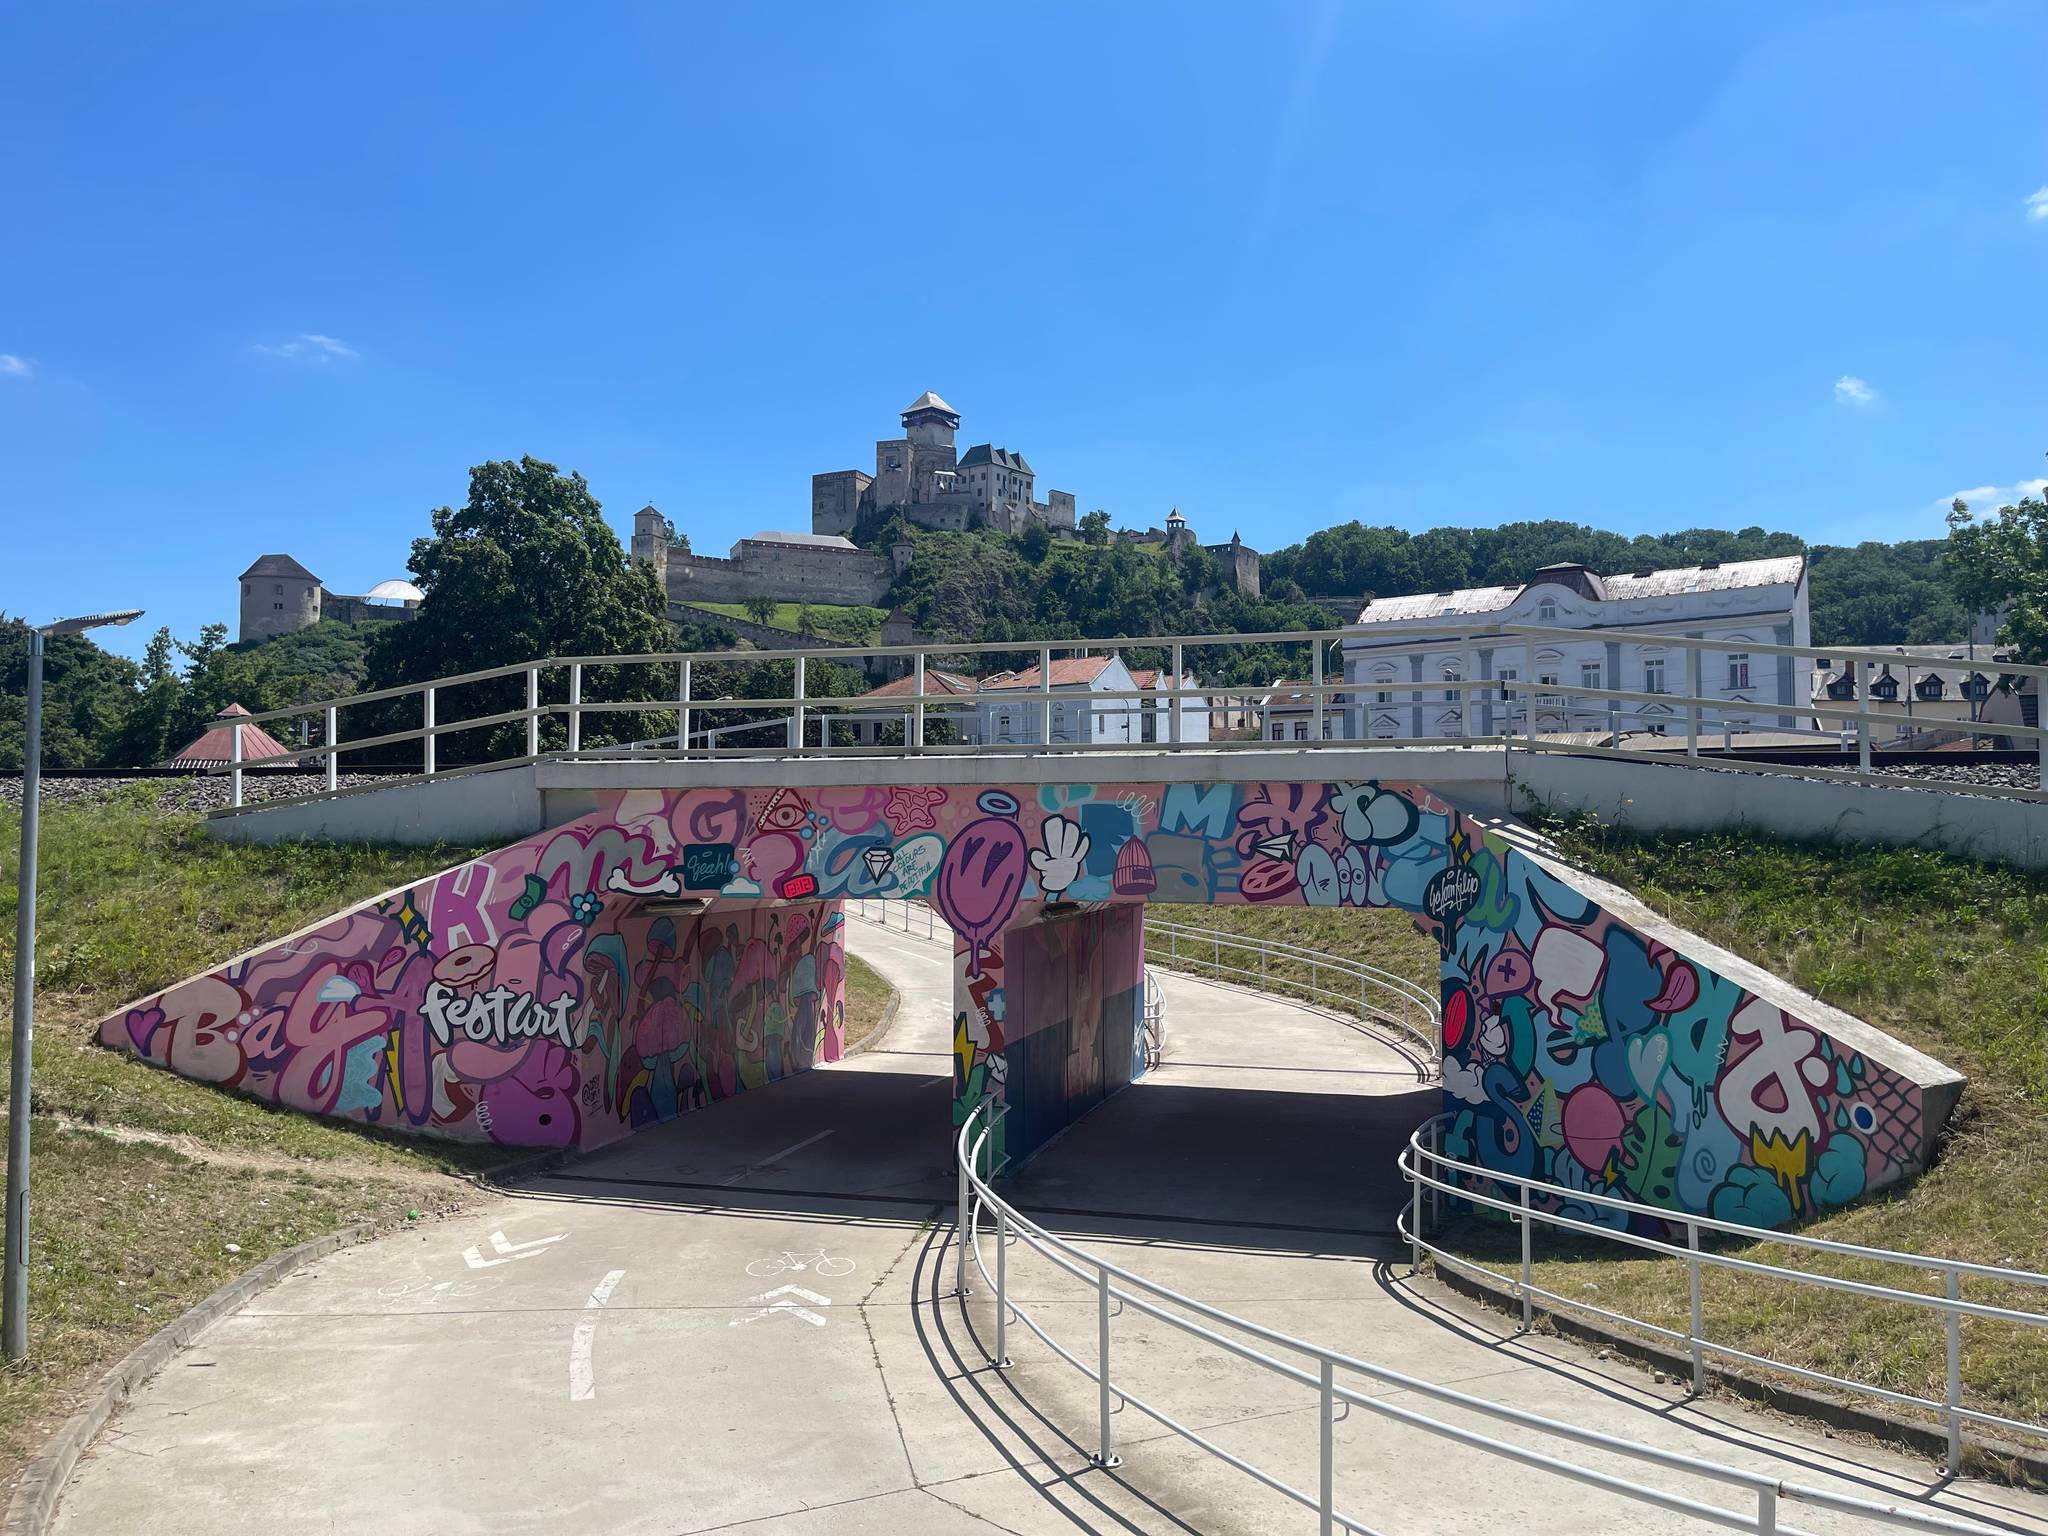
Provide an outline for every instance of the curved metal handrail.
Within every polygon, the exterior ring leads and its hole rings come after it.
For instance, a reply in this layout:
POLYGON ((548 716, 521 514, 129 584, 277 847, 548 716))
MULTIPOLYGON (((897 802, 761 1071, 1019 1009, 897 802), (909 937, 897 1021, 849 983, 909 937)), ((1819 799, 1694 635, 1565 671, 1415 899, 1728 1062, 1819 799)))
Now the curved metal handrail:
POLYGON ((1963 1300, 1960 1287, 1965 1276, 2025 1287, 2048 1288, 2048 1274, 1823 1239, 1797 1232, 1761 1228, 1564 1187, 1448 1157, 1439 1148, 1448 1115, 1438 1115, 1413 1132, 1397 1164, 1413 1190, 1408 1211, 1396 1219, 1418 1269, 1422 1254, 1505 1285, 1521 1299, 1524 1330, 1531 1326, 1535 1300, 1622 1324, 1686 1347, 1691 1357, 1694 1393, 1704 1390, 1704 1359, 1708 1353, 1938 1415, 1949 1428, 1949 1472, 1959 1471, 1966 1422, 2048 1439, 2048 1426, 1968 1408, 1961 1401, 1961 1322, 1964 1317, 2048 1329, 2048 1314, 1963 1300), (1945 1397, 1938 1400, 1781 1361, 1709 1339, 1704 1335, 1701 1273, 1707 1265, 1942 1313, 1948 1337, 1945 1397), (1687 1330, 1673 1329, 1534 1285, 1531 1231, 1536 1222, 1567 1232, 1596 1237, 1687 1263, 1691 1312, 1687 1330), (1431 1242, 1425 1234, 1424 1190, 1433 1204, 1441 1195, 1505 1213, 1522 1231, 1520 1276, 1500 1273, 1431 1242), (1938 1274, 1944 1278, 1944 1295, 1798 1270, 1700 1248, 1703 1232, 1750 1243, 1764 1242, 1938 1274), (1686 1230, 1684 1245, 1568 1216, 1535 1204, 1540 1199, 1646 1217, 1686 1230), (1516 1191, 1513 1201, 1489 1192, 1496 1187, 1516 1191))
POLYGON ((1777 1501, 1785 1498, 1907 1529, 1964 1536, 1994 1536, 1991 1526, 1815 1489, 1596 1431, 1494 1402, 1322 1347, 1212 1307, 1087 1252, 1035 1223, 997 1195, 982 1173, 989 1135, 1002 1108, 987 1100, 968 1116, 956 1139, 957 1197, 955 1295, 969 1295, 965 1266, 971 1250, 976 1271, 996 1295, 996 1333, 991 1365, 1008 1370, 1007 1333, 1012 1314, 1055 1354, 1097 1384, 1098 1465, 1117 1466, 1109 1404, 1114 1396, 1240 1471, 1320 1515, 1322 1531, 1371 1529, 1335 1507, 1333 1492, 1336 1407, 1340 1402, 1514 1462, 1541 1469, 1653 1506, 1745 1532, 1792 1533, 1777 1520, 1777 1501), (1114 1382, 1111 1361, 1113 1304, 1122 1304, 1320 1394, 1319 1484, 1310 1494, 1232 1452, 1114 1382), (1338 1382, 1339 1370, 1483 1417, 1744 1490, 1757 1500, 1754 1514, 1700 1502, 1432 1417, 1338 1382), (1008 1259, 1011 1235, 1072 1278, 1092 1286, 1096 1296, 1096 1362, 1092 1365, 1061 1344, 1009 1293, 1008 1259), (984 1210, 996 1219, 996 1267, 992 1276, 980 1250, 979 1225, 984 1210), (1313 1363, 1313 1371, 1217 1331, 1220 1327, 1313 1363))
POLYGON ((1165 939, 1170 964, 1203 967, 1206 973, 1237 978, 1257 990, 1309 998, 1370 1023, 1376 1022, 1395 1029, 1417 1049, 1430 1077, 1440 1073, 1441 1003, 1435 994, 1414 981, 1363 962, 1273 940, 1152 917, 1150 909, 1144 926, 1148 946, 1156 935, 1165 939), (1273 958, 1309 968, 1309 981, 1273 974, 1273 958), (1252 952, 1260 956, 1258 966, 1224 964, 1225 949, 1252 952), (1321 985, 1323 973, 1350 978, 1343 990, 1321 985), (1195 946, 1183 952, 1183 938, 1211 948, 1206 959, 1195 946), (1375 994, 1395 999, 1393 1007, 1374 1005, 1375 994))

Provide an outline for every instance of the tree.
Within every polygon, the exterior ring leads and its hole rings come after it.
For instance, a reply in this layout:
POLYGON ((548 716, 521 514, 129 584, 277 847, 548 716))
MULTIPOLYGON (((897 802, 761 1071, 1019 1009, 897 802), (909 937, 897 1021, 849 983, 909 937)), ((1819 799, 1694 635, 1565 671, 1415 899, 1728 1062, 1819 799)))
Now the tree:
POLYGON ((743 600, 742 607, 751 619, 758 625, 767 626, 771 625, 779 605, 775 598, 757 593, 749 596, 743 600))
MULTIPOLYGON (((431 514, 431 536, 415 540, 408 565, 425 596, 417 617, 378 636, 370 656, 370 683, 378 689, 554 656, 619 655, 661 651, 673 644, 664 594, 650 567, 630 560, 583 478, 528 456, 516 461, 493 461, 471 469, 468 501, 459 509, 444 506, 431 514)), ((667 668, 609 666, 587 671, 583 698, 598 701, 667 697, 674 684, 667 668)), ((524 679, 511 676, 463 686, 438 704, 440 718, 472 718, 524 706, 524 679)), ((642 722, 629 714, 588 716, 585 742, 633 738, 642 722)), ((441 744, 444 762, 481 749, 483 742, 452 735, 441 744)), ((417 724, 419 702, 405 698, 380 716, 417 724)), ((566 684, 559 668, 549 679, 545 701, 566 698, 566 684)), ((524 731, 524 721, 497 727, 493 747, 524 731)), ((367 735, 353 710, 341 729, 343 737, 367 735)), ((563 739, 564 725, 552 717, 545 723, 548 740, 563 739)))
MULTIPOLYGON (((54 635, 46 639, 44 660, 43 761, 50 768, 94 767, 121 759, 110 757, 112 745, 136 704, 139 670, 134 662, 103 650, 87 635, 54 635)), ((25 621, 0 616, 0 769, 19 771, 24 765, 29 629, 25 621)))
POLYGON ((2020 660, 2036 664, 2048 659, 2048 487, 2000 509, 1992 519, 1975 521, 1966 503, 1957 498, 1949 515, 1950 532, 1942 566, 1950 588, 1969 612, 1985 612, 2008 604, 1999 638, 2016 648, 2020 660))
POLYGON ((1078 530, 1084 542, 1092 546, 1102 546, 1110 541, 1110 516, 1104 509, 1095 509, 1082 517, 1079 522, 1078 530))

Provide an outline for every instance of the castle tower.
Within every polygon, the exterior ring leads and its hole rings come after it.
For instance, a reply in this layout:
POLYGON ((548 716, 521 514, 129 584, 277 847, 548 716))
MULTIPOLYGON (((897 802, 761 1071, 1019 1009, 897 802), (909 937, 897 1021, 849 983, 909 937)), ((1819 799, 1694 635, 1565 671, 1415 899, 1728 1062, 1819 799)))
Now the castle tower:
POLYGON ((633 559, 651 564, 659 582, 667 589, 668 553, 672 534, 668 520, 650 503, 635 514, 634 525, 630 549, 633 559))
POLYGON ((907 440, 915 447, 939 449, 949 461, 955 456, 955 435, 960 423, 959 414, 934 392, 926 391, 902 413, 902 422, 907 440))
POLYGON ((1169 550, 1176 550, 1193 543, 1194 536, 1185 518, 1175 507, 1170 511, 1166 521, 1167 546, 1169 550))
POLYGON ((282 553, 264 555, 240 576, 240 641, 264 640, 316 624, 322 616, 322 589, 319 579, 291 556, 282 553))

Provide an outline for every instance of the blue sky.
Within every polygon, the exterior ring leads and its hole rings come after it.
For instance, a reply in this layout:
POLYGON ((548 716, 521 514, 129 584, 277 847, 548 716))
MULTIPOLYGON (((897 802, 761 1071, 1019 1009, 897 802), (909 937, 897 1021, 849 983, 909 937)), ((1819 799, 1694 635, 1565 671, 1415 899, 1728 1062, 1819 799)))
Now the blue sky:
POLYGON ((528 453, 583 471, 620 530, 651 499, 713 553, 754 528, 806 526, 811 472, 872 465, 872 442, 928 387, 963 411, 962 439, 1024 450, 1048 485, 1142 527, 1179 504, 1202 535, 1272 548, 1349 517, 1413 527, 1558 515, 1630 531, 1759 523, 1825 542, 1938 534, 1949 495, 1996 493, 2048 473, 2048 111, 2040 86, 2048 13, 2040 4, 1675 6, 958 4, 877 6, 49 5, 0 15, 0 210, 0 609, 37 616, 140 603, 151 617, 112 642, 137 652, 151 627, 233 619, 236 574, 260 552, 288 550, 344 592, 399 573, 431 507, 462 500, 471 463, 528 453))

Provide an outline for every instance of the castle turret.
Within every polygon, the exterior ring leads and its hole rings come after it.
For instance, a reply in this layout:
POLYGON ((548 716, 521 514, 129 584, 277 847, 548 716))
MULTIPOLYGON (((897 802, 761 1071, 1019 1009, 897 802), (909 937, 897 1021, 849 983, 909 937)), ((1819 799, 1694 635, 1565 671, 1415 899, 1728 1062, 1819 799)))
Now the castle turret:
POLYGON ((240 641, 264 640, 310 626, 322 617, 321 580, 288 554, 265 554, 240 576, 240 641))
POLYGON ((1193 542, 1194 536, 1185 517, 1175 508, 1170 510, 1165 526, 1167 546, 1169 550, 1176 550, 1193 542))
POLYGON ((635 514, 631 548, 632 558, 652 565, 658 580, 666 591, 667 583, 668 552, 673 533, 667 519, 650 503, 635 514))

